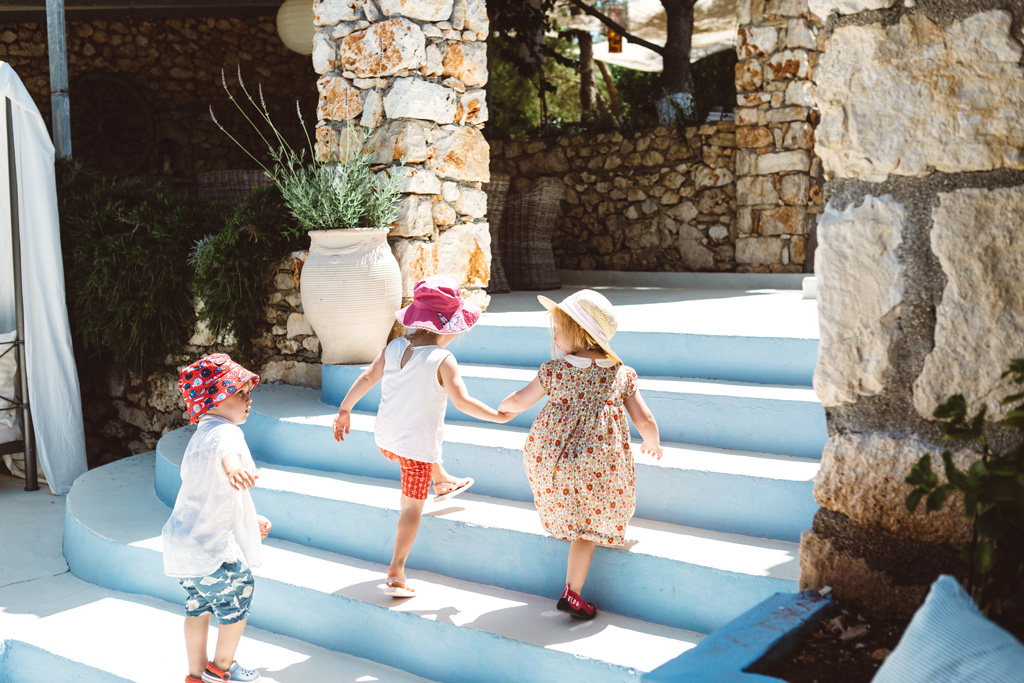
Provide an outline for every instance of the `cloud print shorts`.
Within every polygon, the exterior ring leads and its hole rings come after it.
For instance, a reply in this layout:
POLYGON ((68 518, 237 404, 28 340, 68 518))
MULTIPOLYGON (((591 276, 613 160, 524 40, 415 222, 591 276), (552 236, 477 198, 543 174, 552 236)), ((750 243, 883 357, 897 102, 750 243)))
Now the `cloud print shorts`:
POLYGON ((248 616, 254 585, 252 573, 244 563, 237 561, 223 564, 209 576, 192 578, 180 578, 179 582, 188 594, 185 603, 186 617, 197 617, 211 611, 216 616, 219 623, 223 625, 232 624, 244 619, 248 616))

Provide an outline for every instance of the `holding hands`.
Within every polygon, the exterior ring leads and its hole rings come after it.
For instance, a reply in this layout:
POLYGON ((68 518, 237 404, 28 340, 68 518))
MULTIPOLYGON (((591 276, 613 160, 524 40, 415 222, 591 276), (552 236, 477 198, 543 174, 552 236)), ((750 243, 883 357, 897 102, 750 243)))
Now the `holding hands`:
POLYGON ((271 522, 265 517, 261 515, 257 515, 261 539, 261 540, 266 539, 272 526, 271 522))
POLYGON ((344 441, 344 436, 350 433, 351 427, 351 415, 350 411, 340 408, 338 413, 335 417, 332 427, 333 435, 336 441, 340 442, 344 441))

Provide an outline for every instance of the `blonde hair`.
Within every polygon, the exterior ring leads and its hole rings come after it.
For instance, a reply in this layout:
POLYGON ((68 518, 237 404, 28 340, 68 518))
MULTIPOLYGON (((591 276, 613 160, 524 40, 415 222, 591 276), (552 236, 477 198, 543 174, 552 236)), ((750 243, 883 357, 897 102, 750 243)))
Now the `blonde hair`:
POLYGON ((433 331, 421 328, 407 328, 406 332, 404 336, 410 341, 437 334, 433 332, 433 331))
POLYGON ((559 350, 554 341, 555 331, 561 331, 563 339, 570 348, 570 353, 583 350, 596 350, 604 353, 597 341, 571 317, 559 308, 551 309, 552 352, 554 356, 559 350))

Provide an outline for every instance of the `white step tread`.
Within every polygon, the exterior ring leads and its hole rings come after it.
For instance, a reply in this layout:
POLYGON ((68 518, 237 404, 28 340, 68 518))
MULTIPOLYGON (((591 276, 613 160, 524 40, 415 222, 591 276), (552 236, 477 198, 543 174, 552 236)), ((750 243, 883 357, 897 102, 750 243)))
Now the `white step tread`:
MULTIPOLYGON (((0 618, 0 638, 21 641, 65 658, 136 683, 164 683, 169 680, 182 680, 189 671, 182 634, 183 608, 152 597, 123 594, 82 581, 66 573, 0 590, 0 602, 5 606, 0 618)), ((315 646, 295 639, 247 626, 236 655, 239 662, 260 672, 265 683, 296 683, 312 681, 391 681, 403 683, 426 682, 424 678, 375 662, 315 646)), ((217 627, 211 626, 207 652, 214 653, 217 627)))
MULTIPOLYGON (((639 451, 640 440, 633 439, 633 445, 637 463, 655 468, 696 470, 714 473, 795 481, 812 481, 821 466, 819 460, 789 456, 668 442, 662 442, 666 455, 659 461, 639 451)), ((312 389, 279 384, 262 385, 252 394, 254 411, 280 421, 331 428, 337 408, 320 402, 318 392, 312 389)), ((471 422, 445 421, 445 441, 487 447, 497 447, 514 450, 523 449, 528 430, 504 425, 487 425, 471 422)), ((373 433, 375 413, 354 411, 351 426, 352 431, 373 433)), ((339 457, 344 457, 344 445, 339 443, 339 457)))
MULTIPOLYGON (((697 395, 769 400, 790 401, 819 404, 820 402, 812 387, 772 384, 759 384, 743 382, 692 378, 660 377, 639 376, 639 390, 651 392, 655 391, 683 395, 697 395)), ((522 383, 523 387, 536 377, 538 368, 532 368, 487 364, 459 363, 460 373, 466 378, 485 380, 507 380, 522 383)))
MULTIPOLYGON (((647 555, 730 572, 796 581, 799 577, 797 558, 798 544, 705 530, 666 523, 634 518, 627 529, 625 552, 647 555)), ((258 485, 262 488, 338 501, 344 501, 382 510, 399 511, 400 483, 339 473, 316 472, 299 468, 258 463, 260 475, 258 485)), ((534 504, 465 493, 455 499, 437 504, 429 503, 424 514, 466 524, 546 537, 534 504)), ((180 447, 162 453, 179 465, 185 444, 184 439, 175 444, 180 447)), ((348 455, 340 448, 338 457, 367 457, 359 454, 348 455)))
MULTIPOLYGON (((341 596, 427 619, 477 630, 586 658, 647 671, 695 646, 704 635, 603 612, 592 622, 572 624, 566 615, 554 609, 555 596, 549 599, 423 572, 410 572, 410 579, 421 593, 412 600, 397 600, 384 596, 380 588, 388 567, 276 539, 264 541, 264 564, 253 573, 259 577, 332 595, 341 596)), ((69 501, 69 512, 94 533, 115 542, 162 553, 160 530, 170 511, 153 494, 153 454, 143 454, 89 472, 77 482, 69 501)), ((312 477, 264 468, 260 484, 273 480, 274 485, 313 485, 312 477)), ((327 477, 318 492, 336 491, 333 477, 327 477)), ((344 484, 339 485, 348 492, 367 493, 344 484)))

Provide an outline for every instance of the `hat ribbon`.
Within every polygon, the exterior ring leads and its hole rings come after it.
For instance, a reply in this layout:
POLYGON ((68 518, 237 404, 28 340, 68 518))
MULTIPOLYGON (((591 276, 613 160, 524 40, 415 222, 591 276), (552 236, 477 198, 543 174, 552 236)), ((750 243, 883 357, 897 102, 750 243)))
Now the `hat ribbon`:
POLYGON ((568 300, 564 300, 559 306, 579 322, 601 343, 608 344, 609 342, 608 338, 601 327, 593 317, 574 301, 568 300))

